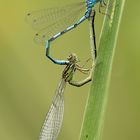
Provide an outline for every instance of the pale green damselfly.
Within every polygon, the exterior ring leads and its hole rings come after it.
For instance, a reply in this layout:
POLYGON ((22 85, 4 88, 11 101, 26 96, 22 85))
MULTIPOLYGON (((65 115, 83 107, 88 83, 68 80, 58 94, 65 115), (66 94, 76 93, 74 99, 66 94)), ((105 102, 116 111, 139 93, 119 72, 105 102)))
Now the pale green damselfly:
POLYGON ((64 109, 64 90, 66 86, 66 83, 68 83, 71 85, 78 87, 82 86, 90 81, 91 81, 92 70, 91 70, 93 67, 90 69, 86 69, 78 65, 78 59, 76 55, 77 54, 71 54, 68 58, 68 63, 63 71, 62 76, 62 77, 56 90, 55 95, 53 99, 52 103, 46 116, 45 121, 41 130, 39 140, 56 140, 61 128, 62 123, 63 119, 64 109), (77 70, 83 73, 88 74, 89 72, 89 76, 85 79, 81 81, 74 81, 73 78, 74 75, 77 70))

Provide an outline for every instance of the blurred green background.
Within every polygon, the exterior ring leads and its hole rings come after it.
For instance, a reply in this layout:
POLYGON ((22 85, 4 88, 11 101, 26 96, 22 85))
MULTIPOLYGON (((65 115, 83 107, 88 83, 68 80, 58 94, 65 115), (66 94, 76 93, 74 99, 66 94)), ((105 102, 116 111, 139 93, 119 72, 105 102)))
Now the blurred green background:
MULTIPOLYGON (((33 38, 35 32, 24 20, 26 14, 29 10, 33 10, 59 6, 68 3, 67 0, 52 1, 50 0, 11 0, 1 0, 0 9, 0 18, 1 16, 0 25, 0 140, 37 140, 41 126, 43 122, 46 113, 50 104, 62 72, 64 66, 53 65, 45 56, 45 50, 43 46, 40 46, 34 43, 33 38)), ((140 6, 139 8, 140 1, 126 0, 126 3, 122 19, 114 61, 107 109, 103 133, 103 140, 140 140, 140 60, 140 38, 140 6)), ((68 85, 65 92, 65 112, 63 125, 58 140, 78 140, 85 105, 90 84, 88 84, 80 88, 76 88, 68 85)), ((88 20, 75 30, 65 35, 53 43, 52 51, 53 57, 65 59, 71 52, 75 52, 79 57, 81 63, 90 57, 89 36, 88 20)), ((103 17, 101 14, 97 14, 96 19, 96 28, 97 40, 99 38, 103 17)), ((76 0, 70 0, 70 3, 76 0)))

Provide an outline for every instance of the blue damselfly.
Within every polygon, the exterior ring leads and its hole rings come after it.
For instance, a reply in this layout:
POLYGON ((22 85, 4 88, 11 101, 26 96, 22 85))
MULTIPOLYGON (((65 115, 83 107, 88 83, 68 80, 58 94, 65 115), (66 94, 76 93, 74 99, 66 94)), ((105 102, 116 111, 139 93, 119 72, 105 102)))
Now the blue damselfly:
MULTIPOLYGON (((38 30, 38 34, 37 32, 35 36, 35 41, 42 44, 46 46, 46 56, 53 62, 57 64, 62 65, 66 64, 67 62, 63 60, 57 60, 51 57, 49 54, 50 43, 65 33, 75 28, 80 24, 90 17, 91 13, 94 9, 94 7, 98 2, 99 4, 99 12, 102 13, 101 8, 104 4, 106 7, 106 3, 103 1, 105 0, 86 0, 83 2, 79 2, 59 8, 55 8, 45 9, 42 10, 29 12, 27 15, 27 21, 32 25, 34 29, 38 30), (84 15, 78 20, 78 15, 83 11, 84 11, 84 15)), ((96 42, 94 45, 94 49, 95 55, 96 57, 96 42)))

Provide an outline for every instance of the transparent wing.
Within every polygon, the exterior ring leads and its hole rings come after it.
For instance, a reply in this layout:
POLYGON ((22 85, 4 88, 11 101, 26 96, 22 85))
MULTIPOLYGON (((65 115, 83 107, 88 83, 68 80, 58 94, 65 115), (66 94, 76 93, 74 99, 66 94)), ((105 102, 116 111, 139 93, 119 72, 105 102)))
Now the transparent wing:
POLYGON ((52 105, 51 105, 46 117, 46 118, 41 131, 39 140, 56 140, 57 137, 60 131, 63 119, 64 109, 64 99, 63 95, 65 86, 66 84, 64 80, 62 79, 56 91, 56 94, 53 100, 52 105))
POLYGON ((66 7, 55 8, 45 9, 37 11, 34 11, 27 14, 26 21, 30 24, 31 24, 33 28, 39 31, 36 35, 35 37, 35 41, 39 43, 43 44, 47 41, 46 40, 53 36, 57 33, 62 31, 76 22, 77 22, 79 14, 83 11, 84 11, 86 6, 85 7, 85 2, 81 2, 79 3, 75 3, 70 5, 64 6, 66 7))
POLYGON ((78 10, 84 7, 85 7, 85 2, 78 2, 80 3, 75 3, 68 5, 67 5, 63 7, 58 7, 46 9, 44 9, 36 11, 32 11, 27 14, 26 19, 27 22, 32 25, 33 28, 38 30, 50 25, 54 23, 63 17, 65 17, 71 13, 73 13, 73 12, 78 10))

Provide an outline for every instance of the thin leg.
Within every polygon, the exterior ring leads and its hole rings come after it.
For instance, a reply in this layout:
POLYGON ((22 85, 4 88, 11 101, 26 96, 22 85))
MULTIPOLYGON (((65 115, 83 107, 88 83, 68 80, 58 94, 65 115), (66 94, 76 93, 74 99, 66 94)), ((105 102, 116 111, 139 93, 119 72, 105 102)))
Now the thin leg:
POLYGON ((85 79, 81 81, 72 81, 74 80, 69 81, 69 84, 73 86, 80 87, 84 85, 92 80, 92 74, 90 72, 90 75, 85 79))
POLYGON ((90 59, 87 59, 85 63, 81 66, 77 64, 77 69, 80 68, 78 69, 83 69, 90 60, 92 60, 92 58, 88 58, 90 59))
POLYGON ((74 28, 75 28, 80 24, 86 19, 87 19, 87 16, 86 15, 84 16, 75 24, 69 27, 65 30, 57 34, 48 40, 46 44, 46 55, 53 63, 61 65, 65 65, 69 62, 68 61, 62 60, 56 60, 52 58, 49 54, 50 43, 55 40, 55 39, 59 37, 65 33, 73 29, 74 28))
POLYGON ((78 87, 80 87, 84 85, 92 80, 92 72, 95 65, 93 63, 93 67, 90 69, 86 69, 80 68, 82 69, 78 68, 76 69, 81 71, 80 72, 84 73, 85 71, 87 75, 87 72, 90 72, 88 77, 86 79, 79 81, 70 80, 69 83, 71 85, 78 87))
POLYGON ((82 65, 82 67, 77 64, 76 67, 76 69, 84 74, 88 74, 91 70, 91 68, 89 69, 85 68, 84 69, 82 65))
POLYGON ((88 74, 90 70, 91 69, 83 69, 85 68, 79 69, 77 67, 77 71, 78 69, 81 73, 86 74, 88 74))

